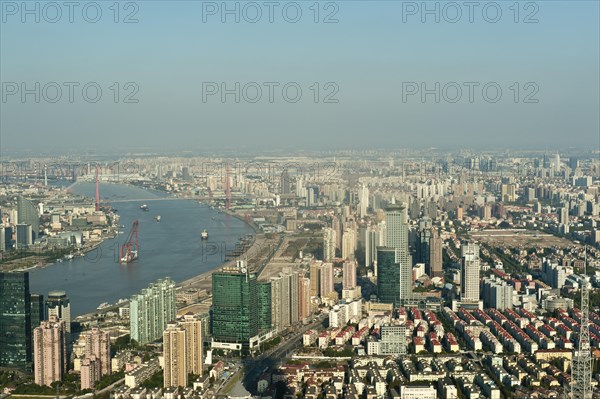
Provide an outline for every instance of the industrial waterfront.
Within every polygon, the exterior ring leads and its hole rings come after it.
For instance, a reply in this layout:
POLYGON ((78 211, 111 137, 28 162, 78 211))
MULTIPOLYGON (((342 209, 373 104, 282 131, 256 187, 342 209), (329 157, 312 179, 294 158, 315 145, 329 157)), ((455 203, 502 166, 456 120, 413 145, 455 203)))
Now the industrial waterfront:
MULTIPOLYGON (((101 184, 102 203, 117 209, 120 219, 119 223, 124 226, 116 238, 107 240, 83 257, 68 260, 41 268, 30 270, 31 291, 46 295, 51 290, 65 290, 71 300, 72 315, 76 316, 95 311, 97 306, 103 302, 114 303, 120 299, 126 299, 159 278, 168 276, 177 282, 182 281, 214 269, 225 261, 226 252, 234 248, 241 237, 253 233, 252 228, 237 218, 195 201, 172 198, 161 193, 121 184, 101 184), (119 247, 126 241, 134 219, 139 221, 139 259, 129 264, 119 264, 119 247), (200 235, 204 228, 210 233, 209 240, 201 240, 200 235), (139 208, 146 202, 149 210, 145 212, 139 208), (160 222, 155 221, 160 214, 160 222)), ((78 183, 71 188, 74 193, 93 197, 94 183, 78 183)))

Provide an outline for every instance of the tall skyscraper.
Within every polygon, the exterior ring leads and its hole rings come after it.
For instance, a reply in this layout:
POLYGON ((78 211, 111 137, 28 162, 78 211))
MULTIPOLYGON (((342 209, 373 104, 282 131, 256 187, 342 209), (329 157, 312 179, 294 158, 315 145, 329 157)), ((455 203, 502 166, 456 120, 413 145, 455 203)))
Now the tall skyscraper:
POLYGON ((5 227, 7 226, 4 227, 5 233, 5 249, 12 249, 13 247, 13 231, 14 231, 13 227, 5 227))
POLYGON ((336 248, 336 233, 334 229, 330 228, 325 228, 323 231, 323 260, 328 261, 334 258, 336 254, 335 252, 336 248))
POLYGON ((25 249, 29 247, 33 244, 33 239, 32 226, 29 224, 21 223, 16 225, 16 248, 21 249, 25 249))
POLYGON ((319 195, 319 187, 317 186, 309 186, 308 188, 307 186, 306 205, 308 207, 313 207, 318 205, 319 195))
POLYGON ((70 301, 65 291, 50 291, 47 298, 46 302, 46 306, 48 319, 53 316, 65 322, 65 327, 67 332, 71 332, 70 322, 71 324, 70 309, 70 301))
POLYGON ((432 231, 432 222, 431 218, 427 217, 423 217, 419 222, 419 227, 417 232, 416 253, 416 263, 424 263, 428 268, 430 261, 430 250, 432 231))
POLYGON ((437 220, 437 203, 434 199, 430 199, 426 201, 424 211, 426 216, 433 220, 437 220))
POLYGON ((214 340, 218 342, 237 343, 248 346, 250 339, 258 335, 258 293, 256 273, 247 270, 243 261, 238 261, 237 267, 228 267, 212 274, 213 301, 212 306, 212 335, 214 340))
POLYGON ((200 319, 188 313, 178 320, 178 324, 184 329, 185 333, 186 357, 187 373, 189 374, 202 375, 203 371, 203 346, 202 323, 200 319))
POLYGON ((65 323, 54 316, 51 316, 48 321, 43 321, 40 326, 35 328, 33 333, 34 351, 34 380, 36 384, 50 386, 53 382, 62 380, 67 367, 66 340, 66 332, 65 323))
POLYGON ((369 206, 369 191, 368 187, 363 184, 360 189, 359 192, 359 215, 362 219, 363 218, 367 215, 367 211, 369 206))
POLYGON ((408 217, 406 207, 399 205, 392 205, 386 209, 386 246, 393 248, 398 248, 402 249, 408 247, 408 217))
POLYGON ((287 170, 287 169, 282 172, 280 179, 280 193, 283 195, 287 195, 291 193, 291 182, 289 174, 287 170))
POLYGON ((429 269, 429 273, 430 277, 443 277, 443 241, 438 232, 437 229, 432 229, 432 232, 430 242, 429 269))
POLYGON ((325 262, 321 264, 319 272, 319 296, 322 298, 328 298, 333 295, 337 295, 334 288, 334 281, 333 264, 325 262))
MULTIPOLYGON (((412 256, 410 255, 409 248, 408 218, 407 209, 404 205, 392 205, 386 211, 386 247, 395 249, 395 262, 399 268, 399 296, 401 301, 408 300, 412 293, 412 256)), ((378 258, 378 279, 381 278, 381 265, 378 258)), ((386 267, 390 261, 386 259, 386 267)))
POLYGON ((418 263, 424 263, 426 267, 426 273, 431 277, 442 277, 442 265, 443 255, 442 251, 443 247, 443 241, 439 236, 438 231, 432 227, 432 222, 430 218, 424 217, 419 223, 419 227, 416 246, 416 255, 418 263))
MULTIPOLYGON (((340 216, 337 214, 333 216, 332 220, 332 224, 331 228, 335 231, 335 249, 340 249, 341 251, 342 230, 342 224, 341 226, 340 216)), ((335 256, 335 252, 334 250, 334 254, 335 256)))
POLYGON ((31 348, 33 348, 33 329, 40 325, 40 323, 46 319, 45 314, 45 309, 44 296, 39 294, 30 294, 30 304, 31 312, 30 310, 31 323, 31 327, 32 331, 30 337, 31 335, 31 348))
POLYGON ((508 183, 510 184, 502 184, 501 187, 501 200, 504 202, 514 202, 516 199, 517 194, 516 191, 516 184, 512 183, 508 183))
POLYGON ((479 247, 477 244, 469 243, 461 247, 462 257, 461 284, 461 301, 465 302, 478 302, 480 298, 480 270, 479 247))
POLYGON ((45 318, 45 310, 44 295, 32 293, 30 296, 31 318, 32 329, 40 325, 40 324, 45 318))
POLYGON ((385 222, 381 222, 376 225, 372 225, 367 227, 365 231, 365 267, 372 267, 377 259, 377 246, 385 246, 386 238, 386 227, 385 222))
POLYGON ((388 247, 377 247, 377 264, 378 274, 377 278, 378 298, 380 302, 387 303, 392 303, 395 307, 401 305, 400 288, 400 267, 396 261, 396 249, 388 247))
POLYGON ((258 291, 258 319, 259 323, 258 327, 259 331, 269 331, 272 327, 272 307, 271 290, 272 290, 270 281, 259 281, 257 289, 258 291))
POLYGON ((175 283, 169 277, 158 280, 130 298, 130 332, 131 338, 141 344, 149 343, 160 338, 169 321, 174 320, 176 316, 175 297, 175 283))
POLYGON ((311 314, 310 287, 310 279, 303 276, 299 276, 298 280, 299 288, 298 292, 299 294, 299 320, 302 321, 306 320, 311 314))
POLYGON ((293 272, 289 269, 285 269, 277 277, 271 277, 271 318, 273 327, 280 331, 298 322, 299 318, 299 303, 298 280, 298 274, 293 272))
POLYGON ((569 159, 569 166, 572 171, 575 171, 579 166, 579 160, 575 157, 571 156, 569 159))
POLYGON ((569 221, 569 211, 568 207, 564 206, 564 207, 559 208, 559 223, 564 225, 568 225, 569 221))
POLYGON ((415 220, 419 218, 421 213, 421 203, 420 199, 413 197, 411 197, 409 208, 409 215, 411 219, 415 219, 415 220))
POLYGON ((550 166, 550 159, 547 153, 545 153, 543 157, 542 167, 543 166, 545 168, 549 168, 550 166))
POLYGON ((354 259, 356 250, 357 238, 356 232, 353 228, 349 228, 344 230, 342 240, 342 259, 354 259))
POLYGON ((306 189, 304 180, 302 177, 298 177, 296 180, 296 197, 305 197, 306 195, 307 190, 306 189))
POLYGON ((4 226, 0 226, 0 252, 2 252, 6 251, 6 230, 4 226))
POLYGON ((320 268, 322 263, 320 262, 313 261, 310 265, 309 271, 310 275, 310 297, 318 297, 320 290, 320 268))
POLYGON ((29 289, 29 275, 27 272, 21 273, 8 273, 0 272, 0 367, 14 367, 24 369, 30 369, 32 360, 32 335, 31 312, 31 301, 29 289))
POLYGON ((343 265, 343 290, 349 289, 354 289, 357 285, 357 265, 355 261, 346 261, 343 265))
POLYGON ((182 168, 182 179, 186 181, 192 180, 191 179, 189 169, 189 167, 185 166, 183 167, 182 168))
POLYGON ((22 196, 17 196, 17 224, 27 224, 31 225, 31 231, 32 235, 31 240, 34 241, 38 237, 39 233, 39 221, 38 208, 30 201, 26 199, 22 196))
POLYGON ((310 264, 310 297, 319 297, 324 298, 329 297, 332 293, 335 293, 334 284, 333 263, 316 261, 310 264))
POLYGON ((188 380, 186 346, 186 331, 176 322, 169 322, 166 329, 163 333, 163 345, 164 367, 163 371, 164 383, 164 387, 183 387, 187 386, 188 380))

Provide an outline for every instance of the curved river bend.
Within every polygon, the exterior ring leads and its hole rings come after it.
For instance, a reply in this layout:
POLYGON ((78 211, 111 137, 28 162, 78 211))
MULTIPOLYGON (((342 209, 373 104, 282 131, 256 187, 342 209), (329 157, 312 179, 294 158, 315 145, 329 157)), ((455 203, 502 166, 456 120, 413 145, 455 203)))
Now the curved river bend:
MULTIPOLYGON (((122 298, 126 299, 159 278, 169 277, 179 282, 216 268, 222 263, 227 249, 232 249, 241 237, 254 232, 244 221, 217 211, 204 204, 199 204, 195 201, 173 199, 162 194, 131 186, 114 184, 100 184, 101 203, 107 203, 117 209, 120 216, 119 224, 124 225, 123 233, 113 239, 109 239, 83 257, 50 265, 42 269, 30 269, 30 289, 32 293, 39 293, 45 296, 52 290, 65 290, 71 302, 71 318, 93 311, 103 302, 114 303, 122 298), (139 259, 127 265, 119 265, 118 260, 119 246, 126 240, 134 220, 139 220, 139 259), (208 241, 201 241, 199 236, 203 228, 210 232, 208 241), (141 203, 146 203, 150 210, 146 213, 140 209, 141 203), (154 221, 157 215, 161 216, 161 222, 154 221)), ((72 187, 72 192, 93 198, 95 187, 93 183, 79 183, 72 187)))

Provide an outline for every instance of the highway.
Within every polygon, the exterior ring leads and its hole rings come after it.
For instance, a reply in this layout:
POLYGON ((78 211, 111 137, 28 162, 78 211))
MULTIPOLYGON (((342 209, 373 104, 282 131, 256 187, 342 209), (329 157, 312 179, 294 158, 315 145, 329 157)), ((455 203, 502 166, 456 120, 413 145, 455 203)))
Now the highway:
POLYGON ((280 365, 281 361, 287 357, 288 353, 297 347, 302 344, 302 335, 306 330, 321 328, 324 321, 328 318, 328 313, 317 316, 317 320, 305 326, 300 327, 295 333, 288 335, 282 343, 276 347, 254 358, 248 358, 243 360, 244 366, 243 370, 247 370, 243 380, 247 390, 256 393, 256 384, 260 376, 266 368, 272 369, 280 365))
POLYGON ((118 380, 106 387, 102 389, 95 392, 94 394, 97 395, 101 395, 101 394, 109 392, 117 386, 124 384, 125 380, 125 378, 123 378, 118 380))
POLYGON ((321 328, 324 321, 328 318, 328 314, 318 315, 315 321, 298 329, 294 333, 289 335, 276 347, 255 357, 249 357, 242 360, 242 367, 237 371, 229 376, 227 380, 221 383, 215 393, 215 397, 223 396, 227 394, 224 388, 229 388, 233 386, 227 383, 230 381, 240 379, 240 373, 245 373, 243 377, 243 385, 250 393, 256 393, 256 385, 260 376, 266 368, 271 370, 280 365, 283 359, 285 359, 290 352, 302 344, 302 335, 306 330, 321 328))

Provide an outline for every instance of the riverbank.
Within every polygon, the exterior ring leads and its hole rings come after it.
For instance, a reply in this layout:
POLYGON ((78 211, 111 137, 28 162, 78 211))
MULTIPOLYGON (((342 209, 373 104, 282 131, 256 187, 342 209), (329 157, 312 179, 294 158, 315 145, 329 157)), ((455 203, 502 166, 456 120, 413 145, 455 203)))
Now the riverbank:
POLYGON ((249 221, 244 217, 240 215, 234 211, 226 209, 222 211, 229 215, 234 217, 245 223, 254 230, 255 234, 256 234, 260 233, 260 229, 257 224, 253 221, 249 221))
MULTIPOLYGON (((40 269, 77 258, 86 257, 93 261, 94 255, 88 256, 90 252, 94 251, 107 240, 117 237, 119 228, 117 222, 120 217, 109 209, 104 212, 107 220, 107 224, 90 224, 77 228, 83 234, 95 231, 101 231, 91 239, 87 239, 80 247, 73 246, 52 246, 48 245, 48 239, 55 237, 56 233, 63 234, 70 233, 69 226, 65 226, 48 234, 41 235, 38 240, 31 245, 21 248, 15 247, 12 251, 0 254, 0 272, 22 272, 40 269)), ((68 196, 57 202, 55 198, 41 197, 42 201, 51 207, 56 206, 61 207, 67 205, 73 206, 71 202, 80 201, 82 196, 90 205, 95 199, 74 193, 69 189, 76 186, 79 182, 75 182, 68 187, 61 187, 65 192, 69 192, 68 196)))
MULTIPOLYGON (((121 266, 118 262, 118 255, 125 236, 107 240, 84 256, 43 268, 39 268, 30 273, 31 291, 44 293, 54 290, 64 290, 72 301, 71 316, 98 314, 97 306, 104 302, 115 304, 120 299, 127 299, 158 279, 168 276, 179 286, 195 284, 208 286, 209 280, 207 273, 223 266, 230 257, 225 258, 226 252, 235 248, 241 238, 254 235, 255 229, 241 218, 209 207, 193 199, 186 201, 170 195, 152 203, 149 212, 140 211, 140 205, 150 198, 161 194, 130 185, 107 184, 100 186, 102 196, 108 200, 103 204, 109 204, 119 209, 120 219, 119 224, 128 226, 135 221, 139 221, 139 258, 130 264, 121 266), (200 233, 205 228, 210 234, 209 240, 200 240, 200 233), (158 215, 162 216, 160 223, 154 218, 158 215)), ((90 182, 73 187, 77 194, 88 197, 96 190, 90 182)), ((102 311, 112 310, 105 307, 102 311)), ((248 240, 249 247, 253 240, 248 240)))
MULTIPOLYGON (((178 290, 197 289, 212 293, 212 273, 224 267, 235 265, 237 259, 248 259, 264 250, 265 238, 262 234, 257 234, 261 230, 253 223, 248 223, 248 219, 236 212, 212 208, 192 198, 187 201, 175 196, 168 196, 164 200, 183 200, 176 203, 164 203, 160 209, 158 204, 153 207, 162 217, 164 223, 150 223, 150 213, 139 213, 137 201, 123 201, 119 208, 123 210, 123 218, 138 219, 144 227, 144 236, 140 235, 141 256, 138 260, 128 265, 121 265, 115 272, 127 280, 139 273, 152 274, 153 278, 144 280, 145 284, 140 290, 157 279, 168 276, 174 280, 178 290), (235 260, 227 256, 240 241, 233 241, 249 235, 254 236, 243 254, 237 253, 235 260), (152 241, 159 237, 175 233, 182 239, 174 239, 181 245, 175 247, 169 246, 159 250, 164 244, 164 240, 152 241), (189 235, 190 230, 196 232, 199 227, 206 227, 210 233, 209 240, 200 241, 196 234, 189 235), (206 269, 192 277, 177 278, 181 273, 174 272, 173 265, 178 270, 206 269), (167 263, 158 263, 158 256, 164 259, 167 263), (196 227, 194 220, 200 220, 200 226, 196 227), (157 275, 158 268, 164 271, 157 275), (203 215, 198 218, 197 212, 203 215), (185 215, 183 220, 180 215, 185 215)), ((116 297, 107 295, 98 298, 92 311, 89 305, 84 312, 77 314, 77 319, 85 319, 94 318, 96 314, 114 311, 128 303, 128 298, 136 292, 120 290, 119 298, 125 298, 124 302, 116 303, 116 297), (99 309, 95 307, 105 302, 112 304, 99 309)), ((113 251, 112 247, 108 250, 104 246, 98 250, 100 264, 113 251)), ((85 257, 90 259, 94 257, 93 252, 85 257)), ((136 189, 148 190, 135 186, 130 186, 136 189)), ((117 282, 120 277, 114 276, 117 282)), ((97 263, 94 268, 101 266, 97 263)))
MULTIPOLYGON (((230 260, 224 262, 213 269, 181 282, 177 286, 178 288, 185 289, 192 288, 207 289, 207 292, 211 291, 212 285, 211 277, 213 273, 225 267, 234 266, 238 260, 230 260)), ((255 239, 253 243, 244 254, 258 253, 258 252, 266 243, 264 236, 259 236, 255 235, 255 239)))
POLYGON ((116 236, 107 236, 87 243, 76 250, 65 248, 58 250, 50 250, 46 247, 30 248, 30 251, 22 253, 30 253, 30 255, 22 257, 17 257, 13 259, 5 260, 0 265, 0 272, 25 272, 43 268, 78 257, 85 257, 87 253, 93 251, 99 247, 105 240, 114 238, 116 236))
MULTIPOLYGON (((237 260, 230 260, 222 263, 210 270, 182 281, 176 284, 176 289, 194 289, 205 290, 212 295, 212 274, 225 267, 235 266, 237 260)), ((105 308, 77 316, 74 320, 89 318, 100 312, 115 311, 120 307, 128 304, 129 300, 127 300, 120 303, 105 307, 105 308)), ((246 252, 247 253, 257 253, 266 244, 266 239, 262 236, 254 236, 256 237, 254 242, 246 252)))

